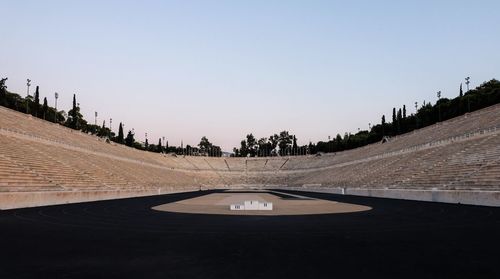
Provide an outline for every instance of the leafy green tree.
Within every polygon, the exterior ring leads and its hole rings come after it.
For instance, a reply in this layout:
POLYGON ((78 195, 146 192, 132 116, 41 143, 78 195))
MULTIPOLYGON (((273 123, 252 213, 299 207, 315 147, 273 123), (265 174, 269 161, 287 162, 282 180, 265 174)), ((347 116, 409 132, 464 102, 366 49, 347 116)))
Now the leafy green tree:
POLYGON ((210 151, 209 156, 214 157, 221 157, 222 155, 222 151, 220 147, 215 145, 214 144, 211 148, 211 153, 210 151))
POLYGON ((110 130, 105 125, 105 120, 103 120, 103 124, 102 125, 97 132, 97 135, 100 137, 108 137, 110 134, 110 130))
POLYGON ((235 148, 233 148, 234 157, 240 157, 240 153, 239 149, 235 148))
POLYGON ((130 147, 134 146, 135 141, 134 137, 134 133, 133 132, 129 130, 126 138, 125 139, 125 144, 130 147))
POLYGON ((77 104, 76 99, 76 94, 74 94, 73 97, 73 107, 68 113, 68 118, 65 125, 73 129, 80 130, 84 127, 85 127, 87 123, 83 118, 82 114, 80 112, 80 108, 77 104))
POLYGON ((271 149, 270 153, 275 153, 279 142, 279 135, 275 134, 269 137, 269 141, 271 149))
POLYGON ((1 79, 0 80, 0 105, 5 106, 7 106, 7 91, 6 80, 7 82, 8 78, 3 78, 1 79))
POLYGON ((0 92, 6 93, 5 92, 7 88, 6 83, 6 81, 9 79, 7 78, 4 78, 0 79, 0 92))
POLYGON ((257 142, 258 146, 258 153, 257 155, 262 157, 266 156, 270 156, 272 148, 271 149, 271 145, 269 142, 267 138, 263 137, 264 138, 260 138, 257 142))
POLYGON ((199 144, 198 145, 199 149, 200 147, 200 153, 204 154, 205 155, 209 155, 210 150, 211 150, 213 145, 212 144, 205 135, 201 139, 199 144))
POLYGON ((313 142, 309 142, 308 149, 308 153, 311 154, 316 154, 317 152, 316 146, 311 143, 313 142))
POLYGON ((281 133, 280 131, 278 142, 280 156, 281 154, 282 156, 287 155, 287 152, 289 152, 291 147, 292 141, 292 137, 289 133, 288 131, 282 131, 281 133))
POLYGON ((258 144, 255 138, 252 133, 251 133, 246 136, 246 146, 248 153, 251 157, 255 157, 257 153, 258 144))
POLYGON ((249 154, 247 146, 246 140, 242 140, 240 143, 239 155, 242 157, 247 157, 248 153, 249 154))

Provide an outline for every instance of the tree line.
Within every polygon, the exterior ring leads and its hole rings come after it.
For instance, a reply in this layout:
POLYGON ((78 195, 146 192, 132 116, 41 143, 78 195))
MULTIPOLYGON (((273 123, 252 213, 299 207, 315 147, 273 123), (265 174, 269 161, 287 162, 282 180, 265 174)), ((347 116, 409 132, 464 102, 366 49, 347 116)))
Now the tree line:
POLYGON ((240 157, 259 157, 276 156, 307 155, 307 146, 298 146, 296 136, 291 134, 286 130, 276 134, 274 134, 268 137, 269 138, 264 137, 257 140, 252 133, 246 135, 246 138, 240 142, 240 148, 233 148, 233 156, 240 157))
MULTIPOLYGON (((458 91, 458 96, 452 99, 440 98, 434 105, 429 102, 425 102, 418 107, 415 102, 416 113, 408 115, 406 104, 399 108, 393 108, 391 122, 387 122, 385 114, 380 119, 380 124, 370 125, 370 130, 359 130, 356 134, 346 133, 342 136, 338 134, 333 138, 326 141, 310 142, 306 145, 298 146, 296 136, 287 131, 283 131, 266 137, 257 139, 251 132, 240 142, 239 148, 234 147, 232 156, 243 157, 288 156, 335 152, 352 149, 381 141, 385 138, 399 135, 489 106, 500 103, 500 82, 494 78, 464 93, 461 84, 458 91)), ((134 130, 129 130, 125 137, 122 123, 119 123, 117 135, 103 121, 102 125, 90 124, 85 120, 80 111, 80 106, 74 93, 72 107, 67 113, 63 110, 58 110, 48 105, 46 97, 40 102, 40 88, 36 86, 35 93, 24 98, 7 90, 7 78, 1 78, 0 83, 0 105, 55 123, 77 130, 104 138, 109 141, 146 151, 162 153, 173 153, 181 155, 222 156, 222 151, 220 147, 211 143, 206 137, 202 137, 198 146, 169 146, 168 141, 163 142, 160 137, 157 144, 149 144, 147 137, 144 143, 136 142, 134 130)))
POLYGON ((354 134, 346 132, 343 136, 339 134, 327 141, 320 141, 302 146, 297 146, 297 138, 287 131, 257 140, 251 132, 240 142, 240 148, 233 148, 234 156, 244 157, 277 156, 290 156, 322 153, 337 152, 356 148, 382 141, 391 137, 406 133, 477 110, 500 103, 500 81, 493 79, 483 83, 479 86, 464 93, 460 83, 457 97, 450 99, 441 97, 434 105, 424 101, 419 108, 415 102, 416 113, 408 115, 406 105, 392 109, 392 118, 390 122, 386 120, 386 116, 382 114, 379 124, 370 125, 369 130, 360 130, 354 134))
POLYGON ((56 108, 49 106, 46 97, 40 105, 40 87, 36 86, 34 94, 23 97, 16 93, 9 92, 6 85, 8 78, 2 78, 0 81, 0 105, 17 111, 22 112, 47 121, 65 126, 72 129, 77 130, 103 138, 108 142, 112 141, 116 143, 142 150, 160 153, 172 153, 180 155, 187 155, 210 156, 219 157, 223 155, 220 146, 213 145, 206 137, 202 137, 198 146, 183 145, 179 146, 169 146, 168 141, 163 142, 160 137, 157 144, 149 144, 147 137, 144 143, 136 142, 134 130, 129 130, 126 136, 124 134, 123 125, 120 121, 117 135, 106 124, 105 119, 101 125, 91 124, 86 121, 80 111, 80 104, 77 103, 76 94, 73 95, 73 100, 72 107, 67 113, 63 110, 56 110, 56 108))

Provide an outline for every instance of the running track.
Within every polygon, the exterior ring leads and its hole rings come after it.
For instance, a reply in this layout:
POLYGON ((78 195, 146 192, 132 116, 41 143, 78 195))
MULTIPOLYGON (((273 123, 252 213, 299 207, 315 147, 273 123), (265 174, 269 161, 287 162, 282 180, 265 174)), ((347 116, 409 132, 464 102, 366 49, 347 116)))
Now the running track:
POLYGON ((154 206, 206 194, 212 191, 205 191, 139 198, 23 209, 0 211, 0 278, 245 278, 352 278, 356 277, 375 278, 500 278, 500 208, 482 207, 407 201, 300 192, 300 195, 372 206, 370 211, 341 214, 301 216, 269 216, 265 217, 247 216, 181 214, 150 210, 154 206))

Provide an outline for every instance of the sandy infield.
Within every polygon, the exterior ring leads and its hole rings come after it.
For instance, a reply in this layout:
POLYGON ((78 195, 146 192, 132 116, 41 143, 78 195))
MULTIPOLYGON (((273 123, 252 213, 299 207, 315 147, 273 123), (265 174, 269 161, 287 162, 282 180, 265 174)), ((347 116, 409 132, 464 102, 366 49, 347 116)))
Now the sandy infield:
POLYGON ((360 205, 344 203, 301 196, 287 194, 279 192, 270 191, 268 192, 250 192, 240 193, 236 192, 216 193, 206 195, 199 197, 161 205, 153 207, 152 209, 162 211, 182 213, 205 214, 238 215, 266 215, 270 216, 289 215, 303 215, 344 213, 355 212, 370 210, 371 207, 360 205), (243 203, 246 200, 256 200, 262 202, 272 202, 274 207, 272 211, 258 210, 231 211, 229 208, 231 204, 243 203), (278 193, 280 196, 273 194, 278 193))

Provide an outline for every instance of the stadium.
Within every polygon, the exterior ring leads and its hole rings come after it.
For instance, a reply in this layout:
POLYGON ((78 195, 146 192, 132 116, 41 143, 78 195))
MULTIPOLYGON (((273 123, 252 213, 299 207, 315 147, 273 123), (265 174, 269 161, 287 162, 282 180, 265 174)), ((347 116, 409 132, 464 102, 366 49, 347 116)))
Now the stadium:
MULTIPOLYGON (((353 113, 328 121, 307 116, 317 110, 324 116, 334 115, 321 104, 305 105, 303 96, 329 103, 326 93, 310 93, 311 88, 336 88, 318 73, 313 77, 324 85, 313 87, 288 69, 289 64, 277 59, 262 63, 262 76, 244 56, 254 51, 263 57, 277 45, 265 44, 241 56, 232 54, 231 49, 247 50, 248 42, 237 34, 254 35, 252 43, 268 40, 281 46, 271 57, 280 57, 281 52, 291 55, 279 43, 291 40, 286 46, 298 51, 301 47, 312 46, 307 52, 297 52, 310 60, 320 45, 316 34, 330 34, 323 27, 334 25, 332 3, 311 10, 316 17, 298 20, 302 27, 312 23, 314 30, 286 27, 275 20, 284 6, 278 5, 270 18, 243 8, 232 11, 241 17, 259 14, 266 27, 239 26, 234 34, 230 24, 239 24, 245 20, 214 16, 232 5, 204 6, 212 12, 203 26, 203 17, 181 4, 158 4, 156 12, 168 12, 172 19, 151 16, 155 9, 122 4, 113 18, 122 25, 108 22, 111 7, 106 4, 95 11, 99 26, 82 26, 84 37, 109 43, 112 51, 99 54, 107 46, 83 46, 93 50, 70 47, 67 69, 60 69, 47 62, 43 68, 24 68, 15 31, 25 32, 22 25, 9 31, 10 46, 2 45, 10 55, 2 64, 0 90, 0 278, 415 278, 499 278, 500 272, 497 266, 500 236, 500 81, 485 76, 498 73, 491 56, 470 71, 488 80, 470 89, 470 76, 460 80, 459 89, 443 98, 438 90, 436 103, 415 102, 415 110, 393 104, 411 98, 405 95, 396 102, 389 87, 373 88, 374 98, 361 94, 353 107, 350 97, 357 88, 336 99, 338 107, 347 107, 353 113), (159 96, 135 86, 135 74, 139 83, 149 80, 155 61, 165 59, 178 66, 168 74, 189 80, 183 87, 198 83, 199 99, 185 101, 181 92, 168 95, 171 105, 159 96), (55 92, 52 107, 42 95, 49 82, 59 82, 64 77, 85 87, 84 93, 73 93, 61 96, 55 92), (232 150, 211 143, 204 134, 211 130, 223 140, 234 130, 233 120, 251 132, 232 150), (161 125, 146 117, 152 110, 157 118, 172 117, 168 133, 180 141, 179 147, 153 132, 159 144, 149 144, 147 127, 161 125), (200 46, 186 39, 188 34, 204 37, 203 27, 212 25, 227 30, 221 46, 206 38, 200 46), (358 117, 367 123, 368 111, 388 108, 391 103, 392 120, 370 118, 368 127, 340 136, 340 127, 358 127, 358 117), (252 132, 280 129, 283 122, 313 133, 300 138, 286 130, 258 140, 252 132), (186 21, 176 18, 176 8, 195 18, 178 33, 163 34, 155 28, 186 21), (278 107, 272 103, 275 88, 267 83, 265 67, 282 70, 269 78, 288 91, 278 107), (109 86, 100 78, 109 74, 110 86, 118 86, 124 94, 112 98, 116 105, 106 103, 108 93, 90 91, 95 86, 109 86), (90 114, 84 107, 105 107, 127 121, 127 131, 123 122, 113 127, 111 118, 98 118, 97 108, 90 114), (20 82, 16 74, 32 71, 41 85, 30 91, 31 79, 20 82), (210 72, 222 73, 223 79, 201 78, 197 68, 207 66, 210 72), (120 25, 148 43, 129 41, 132 35, 106 29, 120 25), (137 47, 137 56, 122 53, 123 40, 137 47), (188 144, 181 134, 197 133, 200 144, 188 144), (212 46, 216 52, 217 62, 199 54, 212 46), (236 73, 245 66, 256 76, 246 80, 236 73), (171 57, 155 48, 156 44, 178 53, 171 57), (323 130, 338 131, 338 136, 324 140, 323 130), (209 90, 226 90, 229 102, 209 90), (245 89, 268 92, 248 98, 245 89), (314 41, 303 45, 293 39, 296 31, 302 44, 305 37, 314 41), (194 57, 175 64, 175 55, 194 57), (84 61, 88 52, 102 59, 84 61), (266 28, 280 30, 267 38, 266 28), (176 44, 159 40, 175 36, 176 44), (193 117, 193 121, 175 114, 181 112, 193 117), (72 107, 66 112, 60 107, 68 107, 72 95, 72 107), (243 124, 250 110, 250 125, 243 124), (239 67, 217 68, 225 63, 239 67), (146 131, 143 142, 139 137, 139 131, 146 131), (150 39, 148 34, 157 34, 160 39, 150 39), (182 38, 190 42, 189 47, 183 46, 182 38), (151 29, 135 30, 136 25, 151 29), (310 135, 314 140, 304 141, 310 135)), ((39 33, 55 39, 73 32, 58 24, 53 30, 39 33)), ((64 57, 65 51, 40 48, 41 57, 64 57)), ((305 15, 311 6, 294 3, 294 15, 305 15)), ((23 5, 10 3, 6 18, 19 13, 23 5)), ((75 4, 59 5, 76 18, 81 15, 72 8, 75 4)), ((349 65, 361 62, 346 50, 349 65)), ((415 59, 415 66, 422 75, 431 78, 435 71, 427 75, 415 59)), ((344 84, 367 83, 345 76, 344 84)), ((396 28, 390 14, 384 28, 396 28)), ((53 15, 49 4, 37 8, 53 15)), ((456 81, 448 76, 430 82, 456 81)), ((382 70, 383 74, 394 73, 400 68, 382 70)), ((297 23, 292 15, 283 22, 297 23)), ((453 61, 448 61, 448 71, 453 72, 453 61)), ((371 37, 355 28, 351 32, 371 37)), ((409 82, 403 73, 397 77, 409 82)))
POLYGON ((2 263, 6 278, 36 274, 48 277, 68 276, 81 278, 98 276, 139 277, 146 273, 155 278, 166 272, 174 277, 267 276, 325 276, 334 263, 336 275, 386 275, 387 269, 379 267, 389 260, 398 267, 390 271, 397 275, 475 276, 479 273, 487 277, 497 274, 493 263, 498 246, 500 191, 500 105, 495 105, 392 138, 388 141, 334 154, 267 157, 206 157, 145 152, 105 141, 100 138, 2 107, 0 111, 0 186, 0 197, 3 250, 2 263), (260 200, 274 203, 274 211, 229 211, 230 202, 260 200), (426 264, 425 268, 415 271, 416 265, 426 264), (154 254, 163 249, 172 251, 154 254))

